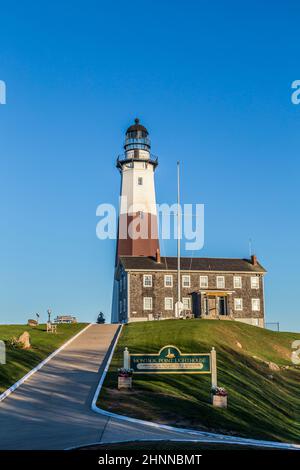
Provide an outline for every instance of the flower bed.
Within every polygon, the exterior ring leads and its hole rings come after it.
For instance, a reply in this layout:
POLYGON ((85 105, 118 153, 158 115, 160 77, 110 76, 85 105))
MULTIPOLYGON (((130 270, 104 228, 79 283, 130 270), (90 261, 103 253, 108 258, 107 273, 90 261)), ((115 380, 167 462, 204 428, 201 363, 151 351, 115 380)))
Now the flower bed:
POLYGON ((228 395, 228 393, 225 388, 219 387, 212 387, 211 392, 213 396, 218 396, 227 397, 228 395))

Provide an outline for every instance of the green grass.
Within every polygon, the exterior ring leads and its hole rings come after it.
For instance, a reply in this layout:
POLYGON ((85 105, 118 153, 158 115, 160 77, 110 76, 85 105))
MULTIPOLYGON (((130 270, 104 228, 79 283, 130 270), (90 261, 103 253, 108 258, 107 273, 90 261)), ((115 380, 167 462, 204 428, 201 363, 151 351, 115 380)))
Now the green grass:
POLYGON ((124 327, 98 401, 98 405, 111 411, 139 418, 177 426, 250 437, 300 443, 300 369, 291 364, 291 343, 300 337, 300 333, 278 333, 236 322, 205 320, 166 320, 157 322, 132 323, 124 327), (122 365, 122 351, 126 345, 132 353, 155 353, 166 344, 172 344, 180 348, 183 353, 194 352, 209 352, 213 345, 217 349, 218 369, 218 384, 227 388, 229 394, 227 410, 213 408, 210 401, 210 375, 134 375, 134 389, 130 391, 117 391, 117 368, 122 365), (279 372, 273 372, 259 359, 274 362, 282 368, 279 372), (242 345, 242 349, 237 346, 237 341, 242 345))
POLYGON ((30 335, 31 349, 27 350, 15 349, 7 347, 6 356, 6 365, 0 365, 0 393, 1 393, 25 375, 29 371, 70 338, 80 331, 87 324, 83 323, 75 324, 63 324, 57 326, 57 334, 51 334, 46 332, 46 325, 39 325, 38 327, 32 328, 26 325, 0 325, 0 340, 6 342, 13 337, 19 337, 24 331, 28 331, 30 335))

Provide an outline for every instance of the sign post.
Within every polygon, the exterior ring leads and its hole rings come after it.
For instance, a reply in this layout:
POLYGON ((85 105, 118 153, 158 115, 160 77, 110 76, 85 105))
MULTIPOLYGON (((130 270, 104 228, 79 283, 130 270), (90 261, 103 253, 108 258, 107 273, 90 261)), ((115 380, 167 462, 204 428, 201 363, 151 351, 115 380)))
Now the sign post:
POLYGON ((212 347, 211 354, 211 380, 212 388, 217 387, 217 366, 216 351, 214 347, 212 347))
POLYGON ((129 352, 127 347, 125 347, 123 354, 123 368, 127 370, 130 368, 130 357, 129 352))

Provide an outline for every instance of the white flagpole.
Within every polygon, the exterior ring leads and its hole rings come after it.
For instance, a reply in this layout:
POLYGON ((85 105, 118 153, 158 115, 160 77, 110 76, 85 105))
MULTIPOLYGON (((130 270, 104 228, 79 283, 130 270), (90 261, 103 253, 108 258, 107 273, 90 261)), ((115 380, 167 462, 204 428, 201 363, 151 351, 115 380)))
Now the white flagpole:
POLYGON ((180 163, 178 160, 177 165, 177 239, 177 260, 178 282, 178 293, 177 314, 178 318, 180 316, 181 294, 181 287, 180 270, 181 266, 180 264, 181 232, 181 218, 180 197, 180 163))

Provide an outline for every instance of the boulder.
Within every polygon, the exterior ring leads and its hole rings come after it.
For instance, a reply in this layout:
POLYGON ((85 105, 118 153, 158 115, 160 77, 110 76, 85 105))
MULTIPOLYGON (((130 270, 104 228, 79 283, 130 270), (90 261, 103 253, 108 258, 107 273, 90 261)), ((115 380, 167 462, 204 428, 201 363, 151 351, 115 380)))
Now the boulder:
POLYGON ((280 367, 275 363, 271 362, 269 362, 267 363, 270 370, 275 371, 280 371, 280 367))
POLYGON ((21 334, 18 340, 18 342, 22 348, 23 349, 29 349, 31 347, 30 340, 30 336, 28 332, 26 331, 22 334, 21 334))
POLYGON ((279 371, 281 370, 280 366, 279 366, 275 363, 270 361, 266 361, 256 356, 251 356, 255 359, 261 362, 267 366, 270 370, 275 371, 279 371))

